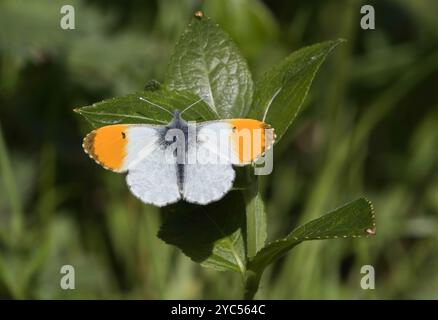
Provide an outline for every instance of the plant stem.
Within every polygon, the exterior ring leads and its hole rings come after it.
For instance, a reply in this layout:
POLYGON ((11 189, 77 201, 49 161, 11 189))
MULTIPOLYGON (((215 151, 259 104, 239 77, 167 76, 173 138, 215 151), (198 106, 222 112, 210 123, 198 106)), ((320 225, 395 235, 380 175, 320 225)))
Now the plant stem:
MULTIPOLYGON (((264 247, 267 233, 266 228, 266 216, 263 199, 261 197, 259 190, 259 185, 258 176, 254 175, 250 170, 246 170, 246 186, 247 186, 243 192, 246 205, 246 249, 247 261, 254 257, 260 249, 264 247)), ((260 279, 260 274, 246 268, 244 278, 245 286, 244 299, 252 299, 257 292, 260 279)))
POLYGON ((253 176, 255 177, 250 180, 251 184, 245 192, 246 211, 247 245, 247 257, 253 257, 257 252, 257 220, 256 211, 254 207, 254 198, 257 197, 258 191, 258 181, 257 176, 253 176))
POLYGON ((261 196, 259 188, 259 181, 258 176, 253 174, 250 170, 246 170, 246 187, 243 191, 244 198, 246 206, 246 225, 247 257, 250 258, 254 257, 260 249, 264 247, 267 234, 266 226, 267 227, 265 207, 264 202, 261 196))
POLYGON ((245 279, 245 284, 244 299, 247 300, 252 300, 257 292, 259 287, 260 277, 261 279, 261 273, 254 272, 253 270, 248 270, 247 268, 245 279))

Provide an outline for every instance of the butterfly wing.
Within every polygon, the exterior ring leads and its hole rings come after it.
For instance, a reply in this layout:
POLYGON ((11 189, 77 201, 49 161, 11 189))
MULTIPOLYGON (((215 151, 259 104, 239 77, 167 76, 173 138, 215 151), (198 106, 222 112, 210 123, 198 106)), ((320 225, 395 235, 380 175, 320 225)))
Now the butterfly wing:
POLYGON ((166 148, 163 146, 159 146, 152 154, 146 157, 133 168, 129 170, 126 179, 128 186, 133 194, 145 203, 152 204, 161 207, 178 201, 181 197, 177 179, 177 171, 176 158, 167 156, 166 148))
POLYGON ((206 204, 218 200, 224 196, 232 187, 235 176, 235 172, 232 165, 237 165, 242 166, 251 163, 264 154, 267 149, 271 147, 275 138, 275 136, 271 128, 263 122, 251 119, 228 119, 230 120, 211 121, 200 124, 197 129, 197 137, 196 142, 189 143, 188 148, 188 158, 185 166, 183 190, 183 198, 187 201, 202 204, 206 204))
POLYGON ((83 141, 83 147, 86 153, 100 165, 109 170, 116 172, 125 172, 138 161, 140 155, 144 157, 153 152, 156 147, 159 136, 159 126, 139 125, 110 125, 99 128, 93 131, 86 136, 83 141))
POLYGON ((209 149, 205 143, 197 143, 197 147, 189 143, 188 150, 188 159, 187 163, 184 167, 183 194, 183 198, 187 201, 204 205, 222 198, 232 187, 235 176, 235 172, 230 162, 222 163, 218 162, 218 156, 209 149), (196 162, 192 163, 189 159, 195 159, 196 156, 196 162))
POLYGON ((197 136, 199 143, 203 145, 218 156, 221 161, 226 161, 234 165, 241 166, 247 165, 255 161, 259 158, 264 155, 267 150, 271 148, 275 141, 275 134, 271 126, 261 121, 250 119, 226 119, 228 120, 213 121, 205 122, 199 125, 197 136))
POLYGON ((128 185, 132 193, 141 200, 146 203, 161 206, 178 201, 181 196, 178 188, 177 179, 177 175, 176 160, 171 157, 166 157, 165 148, 161 143, 161 138, 164 127, 155 125, 109 125, 93 131, 85 137, 83 144, 84 151, 99 164, 105 168, 117 172, 128 172, 126 179, 128 185))

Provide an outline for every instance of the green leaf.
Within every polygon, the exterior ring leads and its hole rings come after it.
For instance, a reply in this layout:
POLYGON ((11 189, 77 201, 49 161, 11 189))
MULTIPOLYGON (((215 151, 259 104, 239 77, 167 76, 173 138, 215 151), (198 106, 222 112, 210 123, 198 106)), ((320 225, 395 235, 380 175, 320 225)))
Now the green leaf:
POLYGON ((240 192, 231 192, 222 200, 206 206, 198 206, 181 203, 166 209, 168 213, 157 236, 167 243, 177 246, 189 257, 194 261, 206 267, 221 271, 231 270, 239 273, 243 275, 245 273, 246 261, 244 241, 244 236, 245 232, 244 228, 245 220, 244 216, 245 210, 245 206, 240 192))
POLYGON ((104 100, 95 104, 76 109, 75 111, 82 115, 91 123, 93 127, 99 127, 114 124, 133 124, 138 123, 161 124, 166 124, 171 120, 172 115, 156 106, 152 105, 152 103, 160 106, 171 112, 175 109, 181 110, 195 102, 199 101, 196 105, 189 109, 184 114, 185 120, 212 120, 215 118, 208 105, 197 96, 189 92, 182 92, 172 91, 165 89, 159 89, 140 92, 114 98, 104 100), (139 98, 146 99, 149 103, 139 98))
POLYGON ((370 202, 364 198, 360 198, 324 215, 323 216, 297 228, 285 238, 272 242, 258 252, 256 256, 249 260, 245 277, 245 299, 252 299, 257 291, 262 274, 265 268, 274 261, 285 254, 301 242, 309 240, 331 239, 342 238, 356 238, 375 234, 375 220, 373 208, 370 202))
POLYGON ((248 268, 258 273, 262 272, 266 266, 285 254, 295 246, 303 241, 312 240, 346 238, 358 238, 375 234, 375 219, 372 204, 364 198, 360 198, 345 205, 323 216, 297 228, 285 238, 270 243, 257 254, 254 259, 250 260, 248 268))
POLYGON ((275 129, 278 142, 298 114, 302 106, 315 75, 322 63, 330 52, 339 44, 345 40, 338 40, 334 41, 329 41, 317 44, 295 51, 281 63, 275 66, 269 71, 257 82, 254 95, 254 101, 248 117, 262 120, 272 125, 275 129))
POLYGON ((252 101, 253 85, 251 75, 246 62, 229 36, 208 18, 194 18, 182 35, 175 48, 167 69, 166 82, 169 88, 177 90, 188 90, 202 97, 209 105, 218 118, 244 117, 252 101))

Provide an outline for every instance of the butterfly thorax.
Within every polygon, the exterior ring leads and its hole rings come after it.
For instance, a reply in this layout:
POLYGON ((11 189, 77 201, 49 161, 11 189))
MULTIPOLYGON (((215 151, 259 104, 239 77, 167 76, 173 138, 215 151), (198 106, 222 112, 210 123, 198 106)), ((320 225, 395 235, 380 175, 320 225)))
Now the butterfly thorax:
POLYGON ((165 145, 169 145, 175 142, 180 137, 184 140, 186 149, 187 148, 188 134, 188 124, 181 116, 181 112, 178 110, 174 110, 173 117, 169 124, 164 127, 163 134, 163 141, 165 145))

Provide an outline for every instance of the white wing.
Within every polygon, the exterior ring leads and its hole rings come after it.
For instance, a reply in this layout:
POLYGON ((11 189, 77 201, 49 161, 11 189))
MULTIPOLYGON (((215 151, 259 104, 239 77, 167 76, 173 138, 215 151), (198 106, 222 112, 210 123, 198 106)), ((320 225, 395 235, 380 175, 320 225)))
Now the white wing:
POLYGON ((142 158, 140 162, 135 166, 129 169, 126 179, 128 185, 132 193, 142 201, 146 203, 161 207, 178 201, 181 197, 178 186, 177 179, 177 172, 176 157, 167 157, 165 146, 158 146, 147 156, 142 158))
POLYGON ((198 143, 209 150, 213 155, 208 156, 208 160, 212 161, 217 160, 217 162, 224 164, 230 163, 236 165, 241 165, 240 161, 233 142, 231 138, 233 131, 232 126, 228 120, 224 120, 220 121, 213 121, 205 122, 198 126, 197 139, 198 143), (217 159, 213 158, 216 154, 217 159))
POLYGON ((187 159, 187 163, 185 166, 183 188, 182 193, 185 200, 189 202, 196 203, 204 205, 222 198, 232 187, 235 176, 235 172, 229 159, 223 157, 217 151, 218 147, 213 139, 205 139, 205 136, 202 136, 202 127, 198 134, 199 141, 188 144, 187 159))
POLYGON ((164 130, 164 126, 150 125, 127 125, 121 124, 106 126, 95 130, 85 137, 83 145, 85 151, 97 162, 105 168, 118 172, 128 172, 126 180, 131 192, 143 202, 159 206, 163 206, 177 201, 181 198, 177 182, 176 158, 172 157, 165 158, 166 155, 164 146, 160 145, 161 136, 164 130))
POLYGON ((128 171, 126 180, 131 192, 143 202, 161 207, 178 201, 181 197, 178 186, 177 179, 177 173, 176 158, 168 154, 164 145, 160 145, 161 126, 145 127, 147 126, 131 127, 128 133, 129 137, 129 141, 126 160, 128 171))
POLYGON ((126 130, 128 141, 126 148, 126 154, 124 162, 124 166, 125 170, 130 170, 128 169, 134 168, 144 159, 150 155, 152 155, 159 145, 160 132, 161 126, 151 125, 130 125, 128 130, 126 130))

